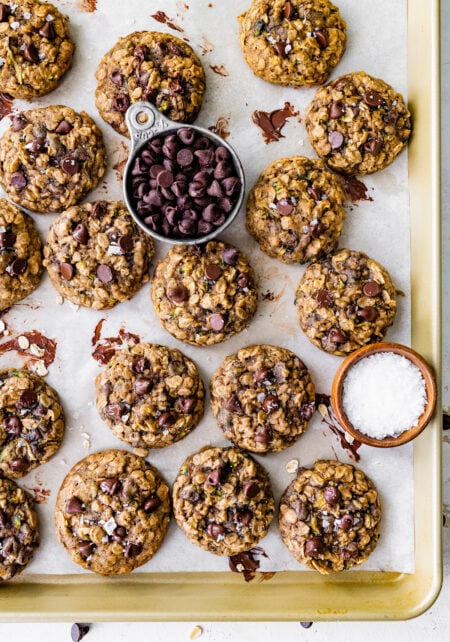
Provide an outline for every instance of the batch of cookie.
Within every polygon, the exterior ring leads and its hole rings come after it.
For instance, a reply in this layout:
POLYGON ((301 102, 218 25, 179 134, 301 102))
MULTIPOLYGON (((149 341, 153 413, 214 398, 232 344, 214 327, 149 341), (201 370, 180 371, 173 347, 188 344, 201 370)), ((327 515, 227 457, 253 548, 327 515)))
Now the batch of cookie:
MULTIPOLYGON (((172 512, 183 533, 193 543, 216 555, 235 556, 252 549, 266 534, 276 511, 269 475, 248 453, 267 454, 285 449, 301 438, 315 410, 315 387, 305 363, 289 349, 263 344, 244 347, 224 360, 210 381, 212 414, 232 447, 207 447, 187 457, 171 489, 154 466, 136 454, 118 448, 91 454, 74 466, 63 481, 57 497, 55 515, 58 538, 74 561, 88 569, 105 575, 127 573, 152 558, 163 542, 172 512)), ((396 313, 395 287, 386 268, 361 252, 337 247, 346 214, 342 175, 366 174, 384 169, 405 147, 411 131, 410 116, 402 97, 383 81, 360 71, 343 76, 318 89, 307 111, 305 126, 319 160, 296 156, 275 161, 263 171, 247 198, 247 229, 268 256, 287 263, 308 263, 295 295, 300 327, 312 343, 325 352, 341 356, 383 338, 396 313)), ((123 202, 80 202, 97 186, 106 169, 106 153, 101 132, 89 115, 58 104, 12 115, 10 127, 0 140, 0 184, 12 202, 37 214, 57 213, 43 248, 31 216, 3 198, 0 202, 0 312, 36 290, 45 266, 56 291, 72 302, 102 311, 129 299, 148 281, 155 243, 133 220, 123 202)), ((320 460, 309 468, 301 468, 281 498, 277 519, 282 540, 297 560, 322 573, 344 570, 365 561, 378 543, 381 511, 377 489, 362 471, 339 461, 320 460)), ((204 414, 205 388, 195 364, 179 350, 141 342, 130 349, 119 350, 95 380, 97 411, 116 437, 136 449, 169 447, 193 430, 204 414)), ((177 339, 196 346, 213 346, 248 327, 257 309, 258 282, 250 261, 238 248, 218 240, 184 246, 181 239, 155 267, 150 293, 163 327, 177 339)), ((24 570, 39 542, 38 523, 31 497, 14 482, 57 452, 64 433, 64 413, 56 392, 38 376, 25 370, 0 370, 0 580, 7 580, 24 570)), ((190 125, 200 110, 206 80, 201 62, 190 46, 174 36, 155 32, 136 32, 120 39, 98 65, 96 103, 101 117, 120 134, 126 135, 125 114, 131 103, 146 99, 172 120, 190 125)), ((336 7, 327 0, 255 0, 240 18, 240 44, 249 67, 264 81, 296 87, 322 85, 344 54, 347 28, 336 7)), ((29 100, 50 92, 70 67, 74 48, 67 20, 52 4, 33 0, 0 3, 0 79, 2 91, 29 100)), ((211 210, 225 196, 227 172, 209 182, 199 197, 177 174, 176 158, 195 157, 186 137, 174 138, 161 166, 135 185, 150 217, 171 216, 170 232, 195 205, 211 210)), ((227 156, 198 154, 204 175, 214 174, 215 164, 227 156)), ((135 174, 145 176, 145 155, 135 174)))

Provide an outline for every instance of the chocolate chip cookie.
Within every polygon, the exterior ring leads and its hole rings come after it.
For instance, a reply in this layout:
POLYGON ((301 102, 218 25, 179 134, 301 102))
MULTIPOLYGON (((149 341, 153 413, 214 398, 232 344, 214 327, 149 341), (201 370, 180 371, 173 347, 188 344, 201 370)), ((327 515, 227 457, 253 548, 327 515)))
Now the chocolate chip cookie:
POLYGON ((46 94, 55 89, 64 73, 70 68, 74 49, 74 43, 70 35, 67 17, 61 14, 55 6, 49 3, 35 0, 17 0, 13 2, 0 2, 0 84, 2 91, 9 94, 15 98, 30 99, 46 94))
POLYGON ((263 467, 242 451, 236 448, 207 447, 185 459, 173 486, 173 504, 174 516, 180 528, 191 542, 216 555, 231 556, 251 549, 266 535, 274 514, 274 500, 269 477, 263 467))
POLYGON ((323 460, 317 462, 310 468, 300 468, 295 479, 285 491, 280 501, 279 518, 279 530, 284 543, 297 560, 323 574, 341 571, 363 563, 375 548, 379 537, 381 510, 378 493, 372 481, 360 470, 338 461, 323 460))
POLYGON ((22 477, 38 466, 48 461, 58 451, 63 438, 65 426, 64 413, 56 391, 37 375, 26 370, 9 370, 0 370, 0 473, 7 477, 16 478, 22 477))
POLYGON ((254 0, 247 12, 239 17, 240 25, 240 43, 246 61, 255 75, 267 81, 285 86, 289 85, 295 87, 318 85, 324 83, 333 69, 339 62, 346 48, 346 23, 341 17, 337 7, 327 0, 254 0))
POLYGON ((315 259, 335 249, 341 233, 346 214, 344 207, 345 195, 341 182, 325 165, 322 161, 298 156, 288 158, 281 158, 270 164, 261 174, 249 194, 247 202, 247 229, 253 235, 263 251, 269 255, 286 263, 297 262, 304 263, 315 259))
POLYGON ((104 370, 95 379, 97 407, 101 417, 105 420, 115 436, 135 447, 146 448, 161 448, 172 444, 182 439, 198 424, 204 413, 204 387, 195 364, 178 350, 155 344, 140 343, 130 348, 117 351, 104 370))
POLYGON ((124 203, 120 201, 98 201, 72 207, 61 214, 54 222, 50 230, 44 250, 44 264, 48 271, 51 281, 60 294, 76 304, 97 309, 108 309, 120 302, 128 300, 149 280, 149 266, 154 254, 154 245, 152 239, 148 236, 135 224, 124 203))
POLYGON ((31 560, 35 550, 39 544, 39 534, 38 521, 31 496, 20 488, 13 480, 0 477, 0 582, 8 580, 23 571, 25 567, 31 560))
POLYGON ((0 311, 4 310, 27 296, 37 288, 40 282, 43 269, 42 264, 42 245, 39 234, 34 225, 32 218, 4 199, 0 198, 0 311))
POLYGON ((205 74, 200 60, 191 47, 184 41, 170 34, 156 32, 140 31, 128 35, 120 39, 102 58, 95 74, 98 82, 96 93, 96 104, 102 118, 121 134, 129 136, 125 121, 125 114, 130 104, 139 101, 148 101, 155 105, 160 112, 172 120, 189 123, 194 121, 200 109, 205 88, 205 74))
POLYGON ((323 159, 331 169, 346 174, 369 174, 385 168, 396 158, 408 142, 411 132, 411 117, 402 95, 397 92, 387 83, 361 71, 345 75, 318 89, 312 102, 306 111, 305 124, 311 144, 319 157, 323 159))
POLYGON ((240 447, 256 453, 262 453, 279 451, 293 444, 307 428, 308 423, 315 411, 315 386, 304 363, 290 350, 276 346, 266 345, 252 345, 244 348, 226 358, 211 380, 211 409, 219 425, 227 438, 240 447))
POLYGON ((362 252, 345 249, 341 249, 333 254, 308 266, 297 287, 295 300, 299 322, 303 331, 311 342, 326 352, 337 355, 345 355, 365 345, 381 341, 384 337, 388 328, 393 324, 396 312, 396 290, 388 271, 381 265, 362 252))
POLYGON ((34 109, 12 116, 11 128, 0 138, 0 183, 12 201, 35 212, 57 212, 76 204, 91 190, 97 186, 104 174, 106 153, 102 135, 94 122, 86 112, 77 113, 71 108, 59 105, 34 109))
POLYGON ((126 451, 110 449, 92 454, 75 464, 63 481, 56 500, 55 519, 58 538, 74 562, 87 569, 103 575, 125 574, 150 560, 160 547, 167 531, 170 519, 170 502, 169 487, 155 467, 144 459, 126 451))
POLYGON ((178 339, 194 345, 210 345, 218 343, 241 331, 246 328, 256 311, 258 295, 254 272, 245 255, 235 247, 220 241, 211 241, 204 245, 174 246, 157 265, 153 276, 151 294, 156 312, 164 328, 178 339))

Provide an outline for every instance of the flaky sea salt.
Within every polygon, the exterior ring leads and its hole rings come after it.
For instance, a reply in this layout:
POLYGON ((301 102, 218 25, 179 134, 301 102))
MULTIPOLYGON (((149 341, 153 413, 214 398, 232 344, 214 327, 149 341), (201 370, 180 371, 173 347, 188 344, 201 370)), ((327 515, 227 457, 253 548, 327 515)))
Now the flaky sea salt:
POLYGON ((348 372, 343 385, 343 408, 351 424, 360 432, 376 439, 382 439, 388 436, 397 436, 406 430, 416 425, 425 408, 427 400, 425 382, 420 371, 409 359, 392 352, 381 352, 361 359, 348 372))

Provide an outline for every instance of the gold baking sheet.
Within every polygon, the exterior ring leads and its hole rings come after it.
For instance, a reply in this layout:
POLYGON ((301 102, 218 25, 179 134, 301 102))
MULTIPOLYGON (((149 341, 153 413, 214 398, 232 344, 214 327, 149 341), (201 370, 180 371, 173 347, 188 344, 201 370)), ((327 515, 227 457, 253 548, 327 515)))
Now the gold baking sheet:
MULTIPOLYGON (((415 572, 411 574, 364 571, 323 578, 314 572, 279 572, 270 581, 245 583, 242 577, 231 573, 194 573, 138 574, 125 578, 102 578, 90 575, 56 576, 26 575, 11 583, 0 586, 0 619, 38 621, 77 619, 86 621, 101 620, 312 620, 403 619, 418 615, 429 607, 438 594, 442 579, 441 528, 441 441, 440 407, 438 403, 435 419, 414 444, 415 550, 415 572)), ((411 235, 412 345, 434 366, 439 382, 440 364, 440 268, 439 187, 439 0, 408 0, 408 97, 416 126, 409 150, 409 168, 411 235)))

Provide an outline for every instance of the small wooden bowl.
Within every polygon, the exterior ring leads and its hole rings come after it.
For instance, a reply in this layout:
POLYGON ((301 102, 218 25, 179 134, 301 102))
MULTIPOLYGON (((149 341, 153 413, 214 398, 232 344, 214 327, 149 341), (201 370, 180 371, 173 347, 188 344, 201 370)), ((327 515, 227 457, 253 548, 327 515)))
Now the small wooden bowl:
POLYGON ((412 440, 422 432, 429 422, 434 412, 437 394, 435 379, 431 369, 422 356, 409 347, 395 343, 385 342, 372 344, 361 348, 346 357, 339 367, 333 380, 331 398, 333 409, 338 420, 346 432, 360 442, 371 446, 384 448, 402 445, 412 440), (388 436, 382 439, 377 439, 366 435, 355 429, 348 419, 343 407, 343 389, 344 381, 351 367, 364 358, 380 352, 391 352, 407 358, 420 370, 425 382, 427 401, 424 411, 420 417, 417 425, 406 430, 397 436, 388 436))

